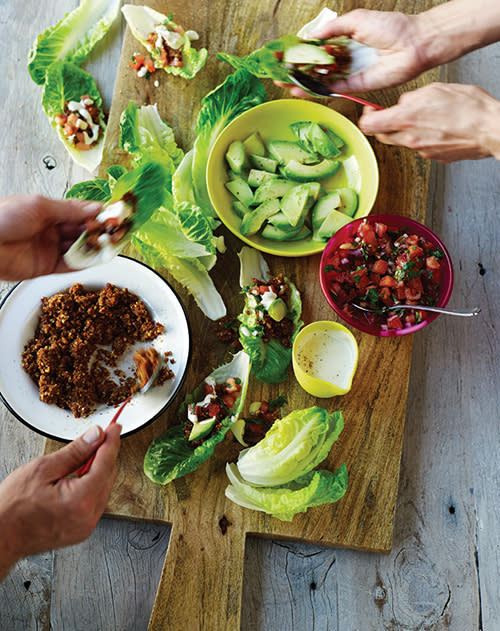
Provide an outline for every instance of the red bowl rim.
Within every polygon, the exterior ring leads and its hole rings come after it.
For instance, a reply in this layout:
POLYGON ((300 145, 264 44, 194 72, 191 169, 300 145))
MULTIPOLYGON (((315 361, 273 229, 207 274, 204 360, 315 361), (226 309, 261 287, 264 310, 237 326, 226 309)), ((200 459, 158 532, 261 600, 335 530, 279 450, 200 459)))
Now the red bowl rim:
POLYGON ((445 307, 452 293, 454 276, 452 260, 446 247, 438 236, 426 226, 408 217, 390 214, 374 214, 354 220, 340 228, 328 241, 322 254, 319 272, 319 278, 322 291, 327 302, 339 317, 355 329, 377 336, 390 337, 411 334, 426 326, 438 317, 439 313, 430 313, 424 322, 400 329, 379 329, 367 323, 359 322, 351 317, 340 309, 331 298, 327 285, 326 275, 323 271, 329 257, 339 242, 354 233, 361 222, 366 220, 372 223, 378 222, 396 226, 400 228, 409 228, 417 234, 436 244, 443 252, 446 263, 444 268, 445 274, 440 290, 437 306, 445 307))

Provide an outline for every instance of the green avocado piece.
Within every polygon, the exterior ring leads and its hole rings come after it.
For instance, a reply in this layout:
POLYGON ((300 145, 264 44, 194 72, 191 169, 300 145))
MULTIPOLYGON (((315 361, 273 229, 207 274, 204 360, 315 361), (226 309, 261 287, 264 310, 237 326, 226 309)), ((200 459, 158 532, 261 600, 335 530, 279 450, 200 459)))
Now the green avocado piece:
POLYGON ((322 128, 319 124, 308 121, 303 121, 291 124, 290 126, 292 130, 298 138, 301 145, 307 150, 311 152, 316 152, 325 158, 331 159, 337 157, 341 152, 322 128))
POLYGON ((291 181, 280 178, 275 178, 264 183, 255 190, 254 195, 253 204, 261 203, 267 200, 284 196, 288 191, 297 185, 296 182, 291 181))
POLYGON ((292 226, 302 225, 308 209, 307 203, 310 196, 309 188, 307 184, 303 185, 299 184, 287 192, 281 199, 281 209, 292 226))
POLYGON ((266 171, 270 173, 275 173, 278 165, 278 161, 271 158, 255 154, 250 154, 250 160, 256 168, 262 170, 266 171))
POLYGON ((227 162, 234 173, 239 174, 242 172, 246 157, 244 144, 240 141, 235 141, 230 144, 225 156, 227 162))
POLYGON ((332 211, 337 210, 341 207, 341 198, 338 191, 332 191, 318 200, 315 205, 312 211, 312 221, 313 231, 316 233, 319 229, 326 218, 332 211))
POLYGON ((310 43, 300 43, 289 47, 284 51, 282 60, 284 64, 289 63, 297 64, 318 65, 332 64, 335 62, 335 58, 328 53, 325 49, 317 45, 310 43))
POLYGON ((358 194, 354 189, 350 188, 341 188, 337 190, 340 195, 342 204, 340 211, 351 217, 353 217, 358 207, 358 194))
POLYGON ((188 440, 191 441, 197 440, 207 435, 211 431, 214 426, 216 422, 216 418, 208 419, 194 423, 189 436, 188 440))
POLYGON ((244 204, 237 200, 234 200, 232 206, 233 209, 236 214, 241 218, 245 217, 244 216, 248 211, 248 207, 244 205, 244 204))
POLYGON ((306 150, 296 142, 276 140, 268 143, 267 147, 270 155, 281 164, 284 165, 293 160, 303 164, 312 164, 317 162, 318 158, 316 154, 306 150))
POLYGON ((264 182, 275 179, 279 176, 274 173, 270 173, 264 170, 251 169, 248 176, 248 184, 252 187, 257 187, 261 186, 264 182))
POLYGON ((285 165, 282 169, 282 173, 287 177, 294 180, 306 182, 324 179, 333 176, 339 169, 341 165, 340 161, 325 159, 317 164, 310 165, 302 164, 294 160, 292 160, 285 165))
POLYGON ((251 189, 247 183, 242 179, 237 179, 225 183, 226 188, 242 203, 246 206, 249 206, 253 201, 254 196, 251 189))
POLYGON ((345 144, 344 140, 329 128, 325 127, 323 128, 325 132, 329 137, 335 146, 339 149, 341 149, 345 144))
POLYGON ((287 315, 288 309, 286 304, 283 299, 278 297, 269 305, 268 309, 268 313, 271 318, 279 323, 287 315))
POLYGON ((264 142, 259 132, 254 132, 243 141, 243 144, 247 155, 253 154, 261 156, 265 156, 266 150, 264 142))
POLYGON ((292 226, 289 221, 286 215, 281 211, 280 211, 268 219, 269 223, 278 228, 284 232, 292 232, 296 233, 298 229, 298 226, 292 226))
POLYGON ((263 237, 273 240, 278 241, 283 241, 292 240, 300 232, 302 228, 295 227, 297 228, 287 231, 281 229, 277 226, 275 226, 270 223, 266 224, 261 233, 263 237))
POLYGON ((280 204, 278 199, 269 199, 264 202, 254 209, 247 212, 242 221, 240 228, 241 233, 246 236, 251 236, 257 233, 267 219, 273 215, 280 211, 280 204))
POLYGON ((328 239, 340 228, 351 221, 351 218, 343 213, 335 210, 332 210, 330 214, 326 217, 320 227, 314 235, 314 238, 318 240, 328 239))

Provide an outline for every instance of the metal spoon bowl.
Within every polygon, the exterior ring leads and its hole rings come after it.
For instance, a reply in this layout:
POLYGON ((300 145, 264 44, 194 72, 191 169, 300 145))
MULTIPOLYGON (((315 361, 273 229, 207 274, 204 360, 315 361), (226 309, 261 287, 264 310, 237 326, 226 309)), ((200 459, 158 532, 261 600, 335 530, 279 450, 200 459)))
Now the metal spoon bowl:
POLYGON ((384 107, 359 97, 348 94, 331 92, 330 89, 319 81, 298 70, 291 70, 289 74, 290 81, 311 95, 318 97, 337 97, 347 99, 363 105, 371 107, 378 110, 383 110, 384 107))
POLYGON ((353 301, 351 304, 358 309, 366 312, 378 314, 403 309, 421 310, 426 311, 440 313, 450 315, 466 317, 477 316, 481 310, 479 307, 474 307, 471 311, 457 310, 453 310, 445 308, 423 305, 411 305, 403 304, 387 306, 375 309, 360 305, 360 304, 353 301))

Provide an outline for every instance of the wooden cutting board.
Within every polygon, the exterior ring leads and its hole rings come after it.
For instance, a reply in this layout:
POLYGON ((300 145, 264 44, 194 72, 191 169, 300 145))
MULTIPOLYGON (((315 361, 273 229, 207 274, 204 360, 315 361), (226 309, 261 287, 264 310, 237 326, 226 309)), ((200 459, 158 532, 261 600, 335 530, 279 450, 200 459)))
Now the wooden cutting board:
MULTIPOLYGON (((324 466, 333 470, 345 461, 350 475, 347 493, 337 504, 316 507, 286 523, 233 504, 223 496, 226 485, 225 462, 238 456, 238 445, 228 436, 211 459, 193 473, 164 487, 151 483, 143 473, 143 458, 150 441, 177 421, 176 411, 185 393, 190 391, 215 367, 228 359, 227 350, 213 339, 212 323, 202 314, 186 291, 165 274, 182 298, 188 313, 193 336, 193 355, 184 388, 168 411, 145 430, 123 440, 119 458, 119 473, 107 511, 108 516, 172 524, 171 539, 149 629, 222 631, 239 629, 245 543, 247 534, 376 552, 388 552, 391 546, 413 338, 381 339, 355 332, 359 345, 359 365, 350 394, 332 399, 315 399, 300 389, 291 372, 287 383, 270 386, 251 380, 246 402, 274 399, 279 393, 288 396, 286 411, 316 405, 344 411, 345 428, 324 466)), ((324 4, 320 0, 298 3, 293 0, 250 2, 231 2, 227 0, 200 0, 193 2, 150 0, 149 5, 166 14, 172 12, 177 22, 200 32, 200 44, 209 49, 209 62, 194 80, 187 81, 158 72, 159 88, 152 80, 138 79, 129 66, 130 56, 141 48, 127 30, 113 98, 102 174, 107 166, 125 159, 119 151, 119 116, 131 99, 138 105, 157 103, 160 115, 173 126, 178 142, 186 152, 193 145, 195 123, 202 97, 220 83, 231 70, 214 56, 219 50, 244 55, 269 40, 294 30, 314 17, 324 4)), ((424 221, 430 164, 410 151, 374 143, 380 169, 380 191, 373 211, 403 214, 424 221)), ((266 257, 273 273, 284 272, 294 280, 302 294, 304 323, 335 318, 322 295, 318 281, 319 256, 298 259, 266 257)), ((238 285, 239 267, 236 252, 243 244, 223 229, 229 250, 220 259, 211 274, 232 316, 239 313, 243 304, 238 285)), ((329 104, 356 121, 359 112, 352 105, 336 99, 329 104)), ((432 0, 414 0, 403 3, 405 12, 419 12, 433 5, 432 0)), ((393 11, 397 3, 390 1, 364 0, 363 7, 393 11)), ((400 90, 369 95, 384 105, 396 103, 400 90)), ((286 94, 268 81, 264 82, 270 98, 279 98, 286 94)), ((404 89, 412 89, 436 77, 428 74, 404 89)), ((336 5, 340 13, 356 7, 354 1, 336 5)), ((48 443, 48 452, 58 447, 59 443, 48 443)))

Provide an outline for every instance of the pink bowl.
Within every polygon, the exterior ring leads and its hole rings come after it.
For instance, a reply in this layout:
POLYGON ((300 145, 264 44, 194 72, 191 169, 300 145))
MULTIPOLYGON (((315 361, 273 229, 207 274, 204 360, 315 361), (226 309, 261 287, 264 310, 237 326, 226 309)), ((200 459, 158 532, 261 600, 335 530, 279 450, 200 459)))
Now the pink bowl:
MULTIPOLYGON (((426 319, 419 323, 399 329, 384 329, 377 323, 369 322, 363 313, 359 311, 360 316, 354 317, 342 310, 336 303, 329 289, 329 273, 324 271, 325 266, 331 262, 334 252, 338 249, 339 245, 346 242, 355 235, 359 225, 365 220, 361 218, 351 222, 340 228, 328 242, 323 252, 320 265, 319 278, 323 293, 327 301, 337 315, 354 328, 372 335, 390 337, 411 334, 423 328, 438 317, 437 313, 428 312, 426 319)), ((449 253, 440 239, 426 226, 407 217, 387 214, 370 215, 365 219, 372 223, 379 222, 398 229, 408 229, 408 231, 421 237, 432 243, 443 252, 441 279, 436 306, 445 307, 452 293, 454 275, 452 262, 449 253)))

